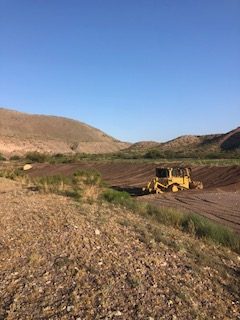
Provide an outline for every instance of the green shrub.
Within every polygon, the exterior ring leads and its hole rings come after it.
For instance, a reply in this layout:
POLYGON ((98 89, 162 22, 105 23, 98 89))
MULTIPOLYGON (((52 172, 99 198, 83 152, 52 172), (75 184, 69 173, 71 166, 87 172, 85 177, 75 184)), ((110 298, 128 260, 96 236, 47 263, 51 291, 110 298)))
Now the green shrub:
POLYGON ((14 155, 10 157, 11 162, 12 161, 19 160, 22 158, 18 155, 14 155))
POLYGON ((35 162, 42 163, 47 161, 49 156, 45 154, 37 152, 31 152, 27 153, 25 157, 26 159, 27 160, 31 162, 35 162))
POLYGON ((114 204, 121 205, 131 210, 137 210, 138 208, 138 203, 126 192, 122 192, 115 190, 111 189, 107 189, 101 194, 101 198, 106 201, 114 204))
POLYGON ((57 193, 64 190, 64 186, 69 184, 69 179, 66 177, 59 175, 55 175, 53 176, 47 176, 34 178, 33 181, 36 187, 40 190, 47 192, 55 192, 57 193))
POLYGON ((145 207, 145 209, 143 212, 144 215, 150 216, 155 220, 158 222, 163 224, 166 225, 177 227, 179 228, 181 224, 181 220, 184 214, 180 211, 176 209, 170 208, 158 208, 149 204, 148 203, 145 207))
POLYGON ((3 177, 8 179, 15 180, 19 177, 22 177, 24 174, 22 169, 18 168, 16 169, 9 169, 1 170, 0 173, 0 177, 3 177))
POLYGON ((222 155, 218 153, 209 153, 205 155, 205 158, 208 159, 218 159, 222 158, 222 155))
POLYGON ((0 156, 0 161, 6 161, 6 159, 1 153, 0 156))
POLYGON ((65 163, 70 163, 74 161, 72 160, 74 160, 72 156, 59 153, 48 157, 49 158, 48 161, 50 164, 65 163))
POLYGON ((102 179, 101 175, 98 171, 93 169, 88 169, 90 170, 79 170, 74 173, 73 178, 73 182, 77 183, 76 184, 80 182, 84 183, 86 185, 92 185, 101 186, 102 184, 102 179))
POLYGON ((165 158, 165 155, 158 150, 154 149, 152 150, 151 150, 146 153, 145 152, 144 158, 148 159, 152 159, 165 158))

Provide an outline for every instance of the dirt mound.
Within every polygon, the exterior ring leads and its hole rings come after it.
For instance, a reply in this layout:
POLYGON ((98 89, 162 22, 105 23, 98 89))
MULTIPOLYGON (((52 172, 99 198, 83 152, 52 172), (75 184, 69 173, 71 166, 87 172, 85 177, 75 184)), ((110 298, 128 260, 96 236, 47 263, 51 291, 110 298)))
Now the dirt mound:
POLYGON ((89 153, 99 153, 119 151, 121 149, 126 148, 129 144, 121 142, 107 135, 103 132, 84 123, 61 117, 38 115, 31 115, 10 110, 0 108, 0 152, 6 155, 17 153, 18 154, 22 154, 30 151, 34 151, 54 153, 84 152, 89 153))

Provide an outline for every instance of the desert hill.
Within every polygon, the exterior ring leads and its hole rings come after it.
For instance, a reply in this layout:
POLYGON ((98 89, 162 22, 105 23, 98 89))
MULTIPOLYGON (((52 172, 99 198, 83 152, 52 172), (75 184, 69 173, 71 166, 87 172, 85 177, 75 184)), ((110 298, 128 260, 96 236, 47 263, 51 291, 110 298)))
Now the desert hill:
POLYGON ((187 135, 181 136, 163 143, 159 143, 151 141, 146 141, 138 142, 130 146, 128 150, 132 152, 138 152, 140 151, 145 152, 154 149, 161 151, 171 150, 177 152, 193 150, 207 151, 211 152, 218 151, 232 151, 236 150, 240 148, 240 127, 224 134, 197 135, 187 135))
POLYGON ((34 151, 54 153, 67 153, 72 152, 101 153, 118 151, 128 146, 128 144, 119 141, 99 130, 81 122, 61 117, 40 115, 33 115, 19 112, 2 108, 0 108, 0 153, 5 155, 18 154, 23 154, 29 151, 34 151))

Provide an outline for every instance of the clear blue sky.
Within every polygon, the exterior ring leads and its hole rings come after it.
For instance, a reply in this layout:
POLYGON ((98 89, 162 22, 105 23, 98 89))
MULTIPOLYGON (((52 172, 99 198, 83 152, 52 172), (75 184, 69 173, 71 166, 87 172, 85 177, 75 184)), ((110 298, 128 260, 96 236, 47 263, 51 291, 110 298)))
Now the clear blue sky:
POLYGON ((92 125, 119 139, 130 141, 147 140, 164 141, 183 134, 197 134, 225 132, 240 125, 240 0, 68 0, 0 0, 0 106, 31 113, 59 115, 77 119, 92 125))

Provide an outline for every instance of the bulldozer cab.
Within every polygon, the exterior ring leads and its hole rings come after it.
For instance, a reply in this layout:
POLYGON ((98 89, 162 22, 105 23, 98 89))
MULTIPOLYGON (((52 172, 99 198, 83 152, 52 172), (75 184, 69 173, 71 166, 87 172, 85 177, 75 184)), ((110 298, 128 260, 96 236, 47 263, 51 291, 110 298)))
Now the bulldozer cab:
POLYGON ((174 167, 172 168, 156 168, 156 177, 161 179, 162 178, 189 178, 190 180, 191 172, 190 168, 180 167, 174 167))
POLYGON ((165 168, 156 168, 156 177, 161 178, 168 178, 169 176, 169 169, 165 168))

